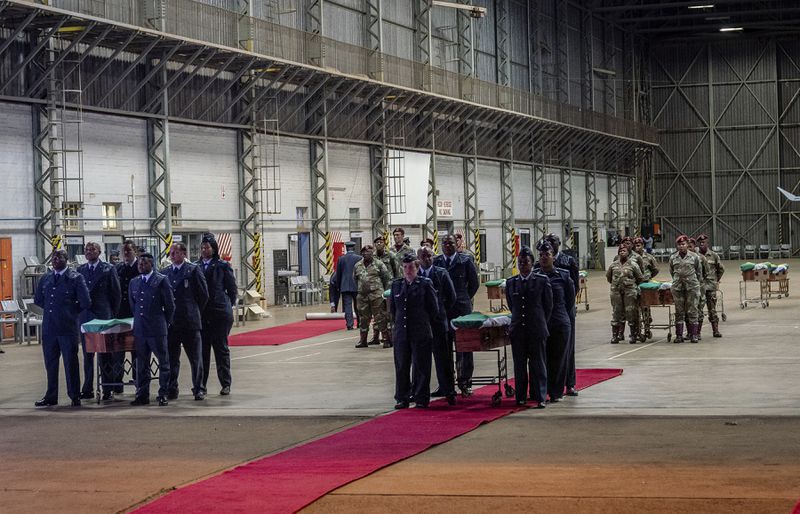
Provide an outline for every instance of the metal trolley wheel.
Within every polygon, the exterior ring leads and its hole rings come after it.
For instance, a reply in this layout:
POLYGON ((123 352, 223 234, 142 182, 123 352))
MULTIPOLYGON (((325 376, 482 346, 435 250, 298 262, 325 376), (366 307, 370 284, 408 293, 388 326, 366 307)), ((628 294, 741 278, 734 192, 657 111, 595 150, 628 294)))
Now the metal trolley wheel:
POLYGON ((496 407, 500 406, 502 397, 502 395, 499 391, 494 393, 491 399, 491 405, 492 407, 496 407))
POLYGON ((727 321, 727 315, 724 313, 722 313, 721 316, 722 321, 725 322, 727 321))
POLYGON ((507 383, 505 385, 505 393, 506 397, 510 398, 514 396, 515 394, 515 389, 507 383))

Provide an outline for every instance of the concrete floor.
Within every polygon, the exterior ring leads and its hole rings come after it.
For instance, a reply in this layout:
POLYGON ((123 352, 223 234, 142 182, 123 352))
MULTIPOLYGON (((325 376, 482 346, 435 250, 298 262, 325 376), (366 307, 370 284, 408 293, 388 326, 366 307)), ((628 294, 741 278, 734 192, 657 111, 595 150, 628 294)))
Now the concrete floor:
MULTIPOLYGON (((797 316, 800 292, 770 303, 770 308, 738 308, 738 264, 730 262, 722 284, 729 320, 722 324, 723 339, 705 337, 699 345, 667 343, 662 330, 646 345, 609 345, 607 283, 598 271, 589 278, 590 310, 578 312, 578 367, 622 367, 624 374, 543 411, 522 411, 338 490, 309 507, 309 511, 451 511, 456 508, 472 512, 511 507, 558 512, 788 512, 800 495, 800 320, 797 316)), ((341 331, 278 347, 233 347, 234 394, 218 397, 212 376, 209 399, 201 404, 184 395, 168 407, 130 408, 130 392, 111 405, 35 410, 32 404, 45 390, 41 351, 37 345, 4 345, 7 354, 0 356, 0 503, 1 512, 121 512, 153 495, 237 464, 312 439, 391 410, 393 389, 392 351, 375 348, 354 350, 357 333, 341 331)), ((247 330, 300 320, 307 309, 271 307, 272 318, 237 329, 247 330)), ((478 372, 490 373, 495 364, 490 355, 477 355, 478 372)), ((478 293, 477 309, 489 307, 484 290, 478 293)), ((654 309, 655 320, 665 319, 667 309, 654 309)), ((187 394, 190 386, 183 376, 181 389, 187 394)), ((800 259, 789 263, 797 271, 800 259)))

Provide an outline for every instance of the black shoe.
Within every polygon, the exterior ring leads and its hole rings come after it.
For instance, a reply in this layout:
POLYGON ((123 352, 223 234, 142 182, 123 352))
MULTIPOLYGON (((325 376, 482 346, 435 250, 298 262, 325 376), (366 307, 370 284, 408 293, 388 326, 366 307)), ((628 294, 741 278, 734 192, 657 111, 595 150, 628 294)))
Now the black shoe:
POLYGON ((546 406, 545 402, 541 402, 537 404, 532 408, 538 409, 542 409, 546 408, 546 406))
POLYGON ((201 392, 194 395, 194 400, 197 401, 201 401, 205 399, 205 394, 201 392))
POLYGON ((368 347, 368 343, 366 342, 360 342, 354 346, 354 347, 359 349, 362 348, 366 348, 368 347))
POLYGON ((577 396, 579 395, 577 390, 573 387, 571 387, 567 389, 566 394, 568 396, 577 396))
POLYGON ((468 397, 472 395, 473 391, 471 387, 467 386, 463 387, 459 387, 462 396, 464 397, 468 397))
POLYGON ((452 406, 456 405, 456 396, 455 394, 451 394, 446 396, 446 400, 448 404, 448 405, 452 406))
POLYGON ((562 399, 562 397, 554 397, 556 398, 551 397, 549 401, 549 403, 557 403, 561 401, 562 399))
POLYGON ((177 399, 179 395, 177 391, 172 391, 167 394, 167 399, 170 400, 175 400, 177 399))
POLYGON ((399 402, 395 404, 394 409, 396 410, 405 409, 409 408, 409 402, 405 401, 401 402, 399 402))
POLYGON ((225 396, 230 395, 230 386, 225 386, 221 389, 220 394, 220 395, 225 396))
POLYGON ((90 391, 85 391, 87 392, 81 392, 81 393, 79 397, 81 399, 85 399, 90 400, 94 398, 95 397, 94 393, 90 391))
POLYGON ((161 406, 166 406, 168 405, 168 401, 166 397, 162 396, 158 396, 157 399, 158 405, 161 406))
POLYGON ((145 397, 137 397, 132 401, 130 403, 131 406, 140 406, 149 405, 150 401, 149 398, 145 397))
POLYGON ((59 405, 57 400, 51 400, 46 398, 42 398, 34 403, 35 407, 46 407, 59 405))
POLYGON ((516 405, 519 406, 525 406, 527 405, 527 401, 525 400, 516 400, 516 405))
POLYGON ((420 409, 427 409, 428 407, 428 403, 416 403, 415 406, 415 408, 420 409))
POLYGON ((102 397, 102 401, 112 401, 114 398, 113 394, 111 391, 107 391, 103 393, 102 397))
POLYGON ((74 407, 80 407, 81 405, 81 400, 77 398, 71 400, 71 406, 74 407))
POLYGON ((368 345, 380 345, 381 343, 379 339, 375 338, 368 342, 368 345))
POLYGON ((443 397, 446 395, 440 390, 442 389, 438 388, 432 392, 430 396, 433 398, 438 397, 443 397))
POLYGON ((354 330, 354 327, 350 326, 351 327, 347 327, 347 330, 354 330))
POLYGON ((393 343, 389 342, 384 342, 382 347, 385 349, 393 348, 393 343))

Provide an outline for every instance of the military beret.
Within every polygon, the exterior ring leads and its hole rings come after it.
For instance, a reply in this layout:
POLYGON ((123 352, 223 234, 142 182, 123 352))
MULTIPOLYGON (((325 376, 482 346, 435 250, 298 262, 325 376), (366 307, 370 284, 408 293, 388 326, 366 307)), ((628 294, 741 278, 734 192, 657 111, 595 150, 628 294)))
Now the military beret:
POLYGON ((676 244, 683 242, 687 242, 689 241, 689 237, 685 235, 679 235, 676 239, 676 244))
POLYGON ((708 240, 710 238, 705 234, 701 234, 697 236, 696 239, 698 241, 708 240))

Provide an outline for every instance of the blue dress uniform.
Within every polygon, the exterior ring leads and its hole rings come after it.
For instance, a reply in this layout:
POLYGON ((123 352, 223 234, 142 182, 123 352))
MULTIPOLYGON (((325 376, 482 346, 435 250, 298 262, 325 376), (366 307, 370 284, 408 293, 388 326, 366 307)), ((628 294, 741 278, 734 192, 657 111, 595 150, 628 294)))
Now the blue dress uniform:
POLYGON ((218 378, 223 388, 230 388, 232 382, 230 353, 227 338, 233 323, 233 307, 236 303, 238 294, 236 282, 232 269, 228 263, 217 258, 212 258, 207 264, 201 259, 196 264, 203 270, 207 285, 209 299, 202 313, 202 328, 201 332, 203 361, 203 376, 201 392, 206 393, 206 388, 210 367, 211 350, 213 347, 218 378))
POLYGON ((134 332, 136 344, 137 376, 137 387, 136 398, 149 401, 149 389, 151 377, 150 368, 151 354, 154 354, 159 363, 159 397, 166 397, 169 385, 170 367, 167 347, 168 325, 172 322, 175 310, 173 294, 169 283, 165 276, 153 271, 147 280, 143 275, 132 280, 129 287, 129 302, 134 315, 134 332))
POLYGON ((407 403, 410 396, 420 406, 427 406, 430 398, 431 361, 433 332, 431 328, 438 316, 438 302, 432 282, 428 279, 417 276, 411 284, 404 278, 394 280, 391 287, 390 308, 394 320, 393 335, 394 358, 396 377, 395 400, 399 403, 407 403), (414 375, 414 391, 411 386, 411 377, 412 363, 414 375))
POLYGON ((575 306, 575 293, 574 286, 568 271, 554 267, 550 273, 540 272, 548 278, 552 290, 553 302, 553 308, 548 324, 549 335, 546 343, 547 361, 548 393, 552 401, 557 401, 563 397, 567 380, 568 366, 573 318, 572 313, 575 306))
MULTIPOLYGON (((115 265, 120 284, 121 296, 122 299, 117 316, 119 319, 132 318, 133 314, 128 300, 129 296, 129 286, 131 281, 135 278, 139 276, 137 261, 134 259, 133 263, 120 262, 115 265)), ((120 352, 112 354, 114 374, 112 378, 112 382, 122 383, 124 376, 124 352, 120 352)), ((136 375, 135 354, 135 350, 131 354, 132 374, 135 380, 136 375)), ((123 393, 123 386, 116 386, 114 392, 117 393, 123 393)))
POLYGON ((553 294, 547 276, 532 272, 526 277, 516 275, 506 281, 506 298, 508 307, 511 312, 511 320, 510 331, 514 366, 516 397, 517 402, 526 401, 528 396, 528 373, 530 373, 530 397, 541 405, 545 403, 547 391, 546 339, 549 335, 548 323, 553 307, 553 294))
POLYGON ((170 370, 169 396, 178 397, 178 380, 180 368, 180 356, 182 344, 190 363, 193 389, 193 393, 197 395, 202 391, 203 383, 202 342, 201 336, 202 322, 201 313, 208 301, 208 290, 204 274, 197 265, 184 261, 180 267, 172 265, 162 269, 161 273, 166 276, 172 289, 175 303, 175 313, 173 322, 168 331, 168 347, 170 370))
POLYGON ((39 281, 35 294, 34 303, 43 309, 42 346, 47 377, 47 390, 43 399, 55 405, 58 400, 58 373, 59 356, 63 357, 68 396, 74 401, 79 401, 80 393, 80 376, 78 359, 79 333, 79 313, 92 305, 83 275, 66 268, 61 274, 54 271, 49 272, 39 281))
MULTIPOLYGON (((472 313, 473 307, 473 298, 479 288, 479 281, 476 267, 470 256, 457 252, 451 256, 439 255, 433 259, 433 265, 443 268, 448 272, 456 293, 456 300, 451 309, 447 310, 448 328, 452 319, 472 313)), ((464 391, 470 388, 474 369, 474 360, 471 352, 457 352, 456 362, 458 386, 464 391)), ((449 329, 448 334, 450 347, 453 347, 455 334, 453 330, 449 329)))
MULTIPOLYGON (((91 297, 91 307, 80 313, 80 324, 96 319, 110 320, 117 317, 121 301, 121 287, 115 267, 107 262, 102 262, 98 260, 95 264, 87 263, 80 266, 76 269, 84 278, 91 297)), ((90 398, 94 396, 93 388, 94 380, 94 353, 86 353, 85 337, 81 336, 84 378, 80 396, 90 398)), ((109 383, 115 380, 114 363, 120 359, 112 354, 99 354, 99 365, 103 381, 109 383)), ((104 387, 104 392, 109 392, 111 387, 104 387)))
POLYGON ((352 251, 353 245, 347 244, 347 254, 341 256, 338 260, 335 274, 336 278, 336 286, 342 302, 342 309, 345 314, 346 327, 353 330, 354 324, 354 320, 353 309, 358 290, 358 287, 354 275, 355 264, 363 258, 352 251))
POLYGON ((432 350, 439 389, 439 393, 443 396, 455 395, 455 382, 452 349, 448 337, 448 325, 447 312, 451 310, 456 300, 456 293, 450 276, 444 268, 433 265, 426 270, 419 268, 419 276, 430 279, 437 294, 438 306, 438 314, 432 322, 433 341, 432 350))

